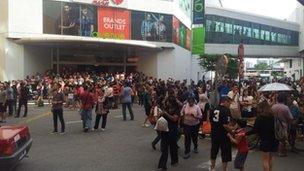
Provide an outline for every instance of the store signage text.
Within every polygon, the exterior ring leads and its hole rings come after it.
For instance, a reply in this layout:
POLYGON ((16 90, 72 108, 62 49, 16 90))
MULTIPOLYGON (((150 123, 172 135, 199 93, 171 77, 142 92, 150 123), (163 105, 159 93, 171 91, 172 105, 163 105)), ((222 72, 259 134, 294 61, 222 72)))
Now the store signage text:
POLYGON ((104 28, 109 29, 121 30, 125 30, 126 22, 126 20, 125 19, 113 18, 107 17, 103 17, 104 27, 104 28))
POLYGON ((93 4, 97 6, 102 6, 106 7, 109 6, 110 1, 108 0, 93 0, 93 4))

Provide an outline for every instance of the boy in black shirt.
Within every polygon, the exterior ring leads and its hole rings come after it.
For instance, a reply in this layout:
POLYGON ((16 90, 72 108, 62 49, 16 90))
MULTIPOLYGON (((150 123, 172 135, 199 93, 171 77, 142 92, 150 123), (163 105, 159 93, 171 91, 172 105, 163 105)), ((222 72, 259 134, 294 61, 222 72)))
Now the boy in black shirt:
POLYGON ((229 97, 226 96, 221 98, 220 104, 214 111, 210 113, 211 131, 211 144, 212 142, 211 149, 211 171, 215 171, 215 164, 217 156, 220 148, 221 150, 221 154, 223 167, 223 171, 227 171, 227 162, 230 162, 232 158, 231 151, 231 142, 228 136, 226 135, 228 134, 227 130, 229 127, 228 125, 230 121, 230 112, 229 107, 232 101, 229 97))

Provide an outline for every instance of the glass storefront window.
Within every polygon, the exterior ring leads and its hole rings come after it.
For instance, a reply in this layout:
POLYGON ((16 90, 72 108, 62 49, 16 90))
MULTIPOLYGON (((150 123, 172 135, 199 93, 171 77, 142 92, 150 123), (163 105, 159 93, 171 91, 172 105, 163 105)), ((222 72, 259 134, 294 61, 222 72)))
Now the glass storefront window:
POLYGON ((225 23, 225 33, 232 34, 233 34, 233 25, 229 23, 225 23))
POLYGON ((273 32, 271 32, 271 41, 273 42, 277 42, 277 33, 273 32))
POLYGON ((240 35, 242 32, 242 26, 236 25, 234 25, 234 30, 233 31, 234 35, 240 35))
POLYGON ((253 28, 252 31, 253 37, 252 35, 253 38, 258 39, 260 38, 259 33, 259 29, 253 28))
POLYGON ((224 23, 222 22, 215 21, 215 32, 222 32, 223 34, 224 30, 224 23))
POLYGON ((251 28, 249 27, 243 27, 243 34, 244 36, 251 37, 251 28))
POLYGON ((265 31, 265 39, 266 41, 270 41, 270 32, 269 31, 265 31))

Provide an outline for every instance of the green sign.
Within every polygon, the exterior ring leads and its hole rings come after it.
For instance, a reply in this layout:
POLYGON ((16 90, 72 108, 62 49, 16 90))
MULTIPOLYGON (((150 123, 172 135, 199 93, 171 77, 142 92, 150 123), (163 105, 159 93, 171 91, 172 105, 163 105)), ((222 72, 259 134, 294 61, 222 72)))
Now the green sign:
POLYGON ((196 27, 198 28, 193 28, 192 30, 193 34, 192 41, 192 54, 199 55, 203 55, 205 51, 205 28, 203 27, 196 27))

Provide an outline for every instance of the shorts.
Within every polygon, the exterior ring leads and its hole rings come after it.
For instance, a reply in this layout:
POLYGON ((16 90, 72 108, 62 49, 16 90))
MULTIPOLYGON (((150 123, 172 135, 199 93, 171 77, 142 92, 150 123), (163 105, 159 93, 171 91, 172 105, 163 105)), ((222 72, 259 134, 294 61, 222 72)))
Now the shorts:
POLYGON ((216 160, 219 149, 221 149, 221 154, 222 162, 230 162, 232 159, 231 146, 231 141, 225 138, 226 139, 216 139, 212 140, 211 151, 211 158, 212 160, 216 160))
POLYGON ((260 151, 265 152, 276 152, 278 148, 279 143, 280 142, 276 140, 270 141, 266 141, 264 140, 260 142, 260 151))
POLYGON ((244 168, 244 166, 248 153, 249 152, 237 152, 237 153, 236 157, 234 161, 234 165, 235 169, 240 169, 244 168))
POLYGON ((6 112, 6 108, 5 104, 1 103, 0 104, 0 113, 2 113, 6 112))

